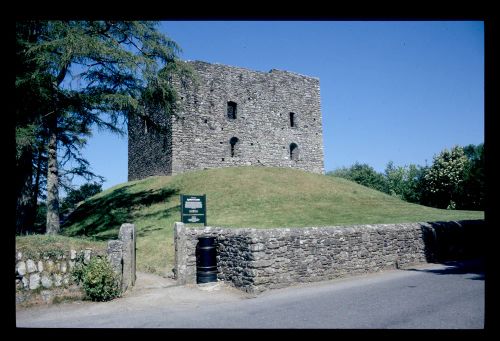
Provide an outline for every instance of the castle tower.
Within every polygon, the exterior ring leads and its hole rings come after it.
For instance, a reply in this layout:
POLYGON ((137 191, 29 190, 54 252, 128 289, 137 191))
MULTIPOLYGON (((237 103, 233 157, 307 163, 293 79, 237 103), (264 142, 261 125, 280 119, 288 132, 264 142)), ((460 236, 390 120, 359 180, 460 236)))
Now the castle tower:
POLYGON ((237 67, 194 61, 189 63, 195 71, 195 79, 184 84, 179 81, 173 82, 179 97, 177 116, 165 117, 152 117, 153 121, 158 122, 161 129, 152 129, 151 122, 140 118, 129 119, 128 177, 130 181, 154 175, 171 175, 198 169, 243 166, 259 166, 290 167, 320 174, 324 174, 323 147, 319 79, 279 70, 260 72, 237 67))

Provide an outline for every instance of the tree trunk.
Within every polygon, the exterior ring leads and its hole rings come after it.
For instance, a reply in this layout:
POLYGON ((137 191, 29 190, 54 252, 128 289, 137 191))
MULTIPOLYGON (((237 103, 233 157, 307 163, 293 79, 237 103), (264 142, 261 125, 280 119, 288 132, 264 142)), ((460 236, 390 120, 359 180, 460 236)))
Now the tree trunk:
MULTIPOLYGON (((39 146, 38 151, 38 155, 36 171, 33 194, 33 206, 36 208, 37 206, 39 193, 40 191, 40 181, 42 169, 42 163, 43 147, 43 143, 45 142, 41 142, 39 146)), ((36 210, 35 211, 35 217, 36 215, 36 210)))
POLYGON ((55 112, 50 119, 49 127, 50 135, 49 133, 48 154, 47 181, 47 215, 46 234, 58 234, 60 229, 59 212, 58 174, 57 151, 57 115, 55 112))
POLYGON ((35 179, 33 186, 32 203, 29 220, 30 219, 31 226, 35 226, 36 219, 38 211, 38 199, 40 191, 40 185, 42 170, 43 172, 42 165, 43 153, 44 145, 45 141, 43 140, 39 145, 37 153, 38 153, 37 158, 37 165, 35 171, 36 172, 35 179))
POLYGON ((30 225, 30 215, 32 212, 32 169, 32 151, 27 147, 22 153, 16 167, 17 186, 16 187, 16 233, 21 234, 26 231, 30 230, 31 226, 30 225))
MULTIPOLYGON (((59 209, 59 195, 58 174, 57 151, 57 126, 58 110, 56 105, 54 112, 50 114, 47 122, 48 124, 49 141, 48 145, 47 166, 47 215, 46 234, 58 234, 60 230, 59 209)), ((57 97, 57 92, 58 88, 64 79, 70 63, 66 63, 60 71, 54 83, 54 104, 58 102, 57 97)))

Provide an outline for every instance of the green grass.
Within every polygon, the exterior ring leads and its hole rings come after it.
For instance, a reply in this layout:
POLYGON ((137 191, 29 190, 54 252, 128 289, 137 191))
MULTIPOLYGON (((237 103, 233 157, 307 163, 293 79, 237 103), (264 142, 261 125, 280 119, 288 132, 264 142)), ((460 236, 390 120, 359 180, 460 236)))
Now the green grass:
POLYGON ((67 252, 71 249, 76 250, 81 250, 89 248, 100 254, 106 253, 107 243, 103 241, 98 241, 88 240, 80 237, 78 238, 59 235, 28 235, 26 236, 16 236, 15 242, 17 251, 21 251, 25 256, 38 258, 39 256, 50 255, 62 255, 63 252, 67 252))
POLYGON ((173 223, 180 220, 179 194, 207 194, 207 218, 209 226, 266 228, 271 227, 292 227, 370 224, 473 219, 484 219, 484 212, 443 210, 411 204, 344 179, 328 176, 313 174, 291 169, 275 168, 241 167, 196 171, 174 176, 154 177, 118 185, 87 200, 77 209, 63 228, 62 233, 68 236, 84 236, 98 240, 116 238, 120 225, 126 222, 134 223, 137 229, 137 270, 165 275, 172 270, 174 253, 173 238, 173 223))

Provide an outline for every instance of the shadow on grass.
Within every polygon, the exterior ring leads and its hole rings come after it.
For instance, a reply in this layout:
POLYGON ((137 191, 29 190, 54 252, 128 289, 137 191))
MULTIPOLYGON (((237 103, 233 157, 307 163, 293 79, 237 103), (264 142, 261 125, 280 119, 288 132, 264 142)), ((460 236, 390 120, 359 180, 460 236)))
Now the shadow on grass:
MULTIPOLYGON (((169 201, 172 197, 179 194, 179 189, 173 188, 165 188, 157 190, 146 190, 138 192, 131 192, 133 185, 127 185, 116 190, 102 197, 86 202, 80 206, 70 215, 62 228, 62 234, 69 236, 86 236, 98 240, 107 240, 116 238, 121 224, 131 222, 134 212, 144 207, 161 202, 169 201)), ((152 215, 159 215, 162 217, 167 217, 174 213, 174 208, 151 214, 152 215)), ((152 231, 151 227, 141 233, 145 234, 152 231)))
POLYGON ((468 279, 475 280, 485 280, 485 268, 484 259, 481 258, 477 259, 445 262, 441 263, 447 267, 443 269, 404 269, 407 271, 411 271, 431 273, 441 275, 458 275, 471 274, 475 276, 468 279))
POLYGON ((138 229, 136 233, 138 237, 144 237, 155 231, 161 230, 163 228, 152 225, 148 225, 144 227, 142 227, 139 231, 138 229))
POLYGON ((165 219, 170 217, 173 215, 178 215, 180 220, 180 205, 177 205, 172 207, 156 212, 140 215, 145 219, 165 219))

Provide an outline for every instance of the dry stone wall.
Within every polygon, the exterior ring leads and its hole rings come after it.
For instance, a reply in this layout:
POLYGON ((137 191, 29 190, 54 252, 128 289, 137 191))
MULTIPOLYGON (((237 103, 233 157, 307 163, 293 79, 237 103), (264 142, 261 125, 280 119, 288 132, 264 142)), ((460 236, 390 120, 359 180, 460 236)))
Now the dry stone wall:
POLYGON ((33 301, 40 300, 49 304, 56 296, 65 296, 82 298, 83 294, 80 288, 76 286, 71 277, 71 272, 78 257, 82 257, 85 264, 88 263, 92 257, 101 254, 91 249, 83 250, 69 250, 65 252, 58 252, 55 254, 46 254, 28 255, 20 251, 16 251, 16 303, 22 303, 30 300, 33 301))
POLYGON ((303 282, 311 282, 331 279, 348 275, 367 273, 393 268, 404 268, 414 264, 463 258, 481 255, 484 221, 473 221, 417 223, 322 227, 264 229, 240 229, 209 227, 187 227, 179 222, 175 224, 176 262, 176 277, 182 283, 196 283, 196 261, 195 252, 198 236, 215 236, 217 241, 218 279, 230 283, 246 292, 257 293, 270 289, 283 287, 303 282))
POLYGON ((98 251, 90 249, 80 250, 59 250, 42 254, 29 255, 20 251, 16 250, 16 264, 15 268, 16 284, 16 303, 51 303, 57 297, 71 297, 80 299, 84 297, 83 290, 72 280, 71 271, 80 257, 84 264, 88 264, 93 256, 107 256, 109 261, 115 272, 119 275, 122 291, 125 292, 129 287, 134 286, 136 278, 136 237, 135 224, 122 224, 119 231, 118 239, 108 241, 107 251, 98 251))

